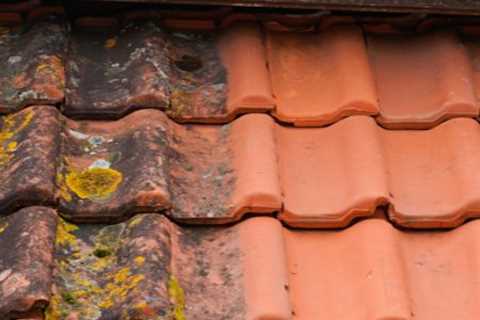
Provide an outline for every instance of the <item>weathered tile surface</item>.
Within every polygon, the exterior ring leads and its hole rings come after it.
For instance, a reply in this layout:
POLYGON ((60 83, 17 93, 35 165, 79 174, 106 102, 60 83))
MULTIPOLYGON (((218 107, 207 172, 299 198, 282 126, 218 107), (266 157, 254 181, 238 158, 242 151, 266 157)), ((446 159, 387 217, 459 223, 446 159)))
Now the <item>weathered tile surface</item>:
POLYGON ((34 24, 30 26, 2 27, 0 33, 0 112, 12 112, 29 105, 48 104, 58 104, 63 103, 65 82, 64 67, 64 51, 66 39, 66 33, 64 24, 60 19, 52 18, 34 24))
POLYGON ((73 225, 61 220, 58 227, 56 245, 56 266, 54 280, 54 293, 46 313, 46 319, 186 319, 244 319, 245 306, 242 277, 241 253, 237 228, 216 230, 205 228, 184 229, 176 226, 160 215, 152 214, 145 214, 120 224, 106 226, 102 225, 73 225))
POLYGON ((59 144, 59 113, 52 107, 40 106, 26 109, 18 113, 0 117, 0 211, 10 211, 16 208, 27 205, 53 204, 55 189, 54 181, 59 144))
POLYGON ((74 28, 69 43, 66 70, 67 87, 65 113, 72 116, 83 117, 99 116, 104 117, 118 117, 137 108, 144 108, 148 107, 161 108, 168 106, 169 94, 169 60, 167 54, 168 46, 165 32, 153 22, 130 24, 117 31, 107 27, 89 28, 74 28))
POLYGON ((0 218, 0 319, 15 319, 22 318, 46 307, 50 300, 52 280, 54 245, 56 222, 56 213, 51 209, 40 207, 31 207, 21 210, 10 216, 0 218))

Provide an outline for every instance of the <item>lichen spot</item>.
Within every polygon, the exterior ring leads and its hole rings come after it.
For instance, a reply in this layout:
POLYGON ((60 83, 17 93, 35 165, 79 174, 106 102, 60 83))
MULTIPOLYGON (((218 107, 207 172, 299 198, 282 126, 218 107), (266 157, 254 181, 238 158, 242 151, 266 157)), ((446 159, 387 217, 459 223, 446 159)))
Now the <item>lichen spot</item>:
POLYGON ((92 167, 94 168, 89 168, 80 172, 72 171, 66 175, 66 183, 69 189, 82 199, 91 199, 89 200, 104 199, 110 197, 110 195, 116 191, 123 178, 122 173, 114 169, 108 168, 92 167))
POLYGON ((175 276, 171 275, 168 281, 168 292, 171 300, 173 304, 172 314, 173 320, 187 320, 184 313, 185 307, 185 299, 184 292, 175 276))

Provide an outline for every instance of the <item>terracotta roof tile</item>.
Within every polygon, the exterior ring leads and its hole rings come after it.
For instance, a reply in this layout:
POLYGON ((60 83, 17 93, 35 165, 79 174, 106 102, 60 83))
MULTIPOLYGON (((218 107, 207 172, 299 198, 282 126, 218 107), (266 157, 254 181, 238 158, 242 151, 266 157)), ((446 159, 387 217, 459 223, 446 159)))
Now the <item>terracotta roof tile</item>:
POLYGON ((270 90, 265 56, 258 26, 247 24, 231 27, 220 34, 204 32, 181 31, 171 32, 152 22, 130 24, 117 31, 106 28, 78 28, 72 32, 66 72, 67 84, 65 114, 78 117, 118 117, 135 109, 147 107, 165 109, 170 116, 178 121, 213 122, 225 122, 232 119, 236 114, 251 111, 265 111, 273 108, 274 104, 270 90))
POLYGON ((404 36, 393 35, 383 36, 378 36, 369 35, 368 40, 369 52, 376 80, 380 109, 379 122, 388 127, 397 128, 418 128, 431 127, 445 119, 457 116, 475 117, 479 113, 477 101, 473 90, 472 69, 465 47, 457 36, 451 32, 436 31, 424 35, 404 36))
POLYGON ((298 126, 312 125, 317 126, 332 123, 346 116, 357 114, 378 114, 375 87, 368 60, 367 53, 361 29, 353 26, 336 26, 325 30, 319 33, 309 32, 300 33, 288 32, 269 32, 268 37, 268 58, 271 74, 273 90, 276 97, 277 106, 274 113, 276 117, 287 122, 292 122, 298 126))
POLYGON ((357 319, 430 319, 476 319, 476 299, 477 289, 475 271, 478 262, 475 254, 479 222, 474 221, 450 232, 410 232, 397 230, 389 223, 380 219, 368 219, 342 231, 303 231, 286 229, 274 218, 252 218, 234 226, 219 228, 177 226, 158 214, 144 214, 123 223, 112 225, 73 225, 59 219, 54 241, 55 214, 48 209, 32 206, 1 220, 8 223, 0 236, 3 250, 8 252, 0 257, 0 289, 1 301, 17 301, 0 310, 1 318, 25 318, 31 308, 49 303, 46 313, 47 317, 106 319, 123 317, 134 318, 176 315, 188 319, 292 319, 315 319, 332 318, 357 319), (23 264, 24 249, 33 254, 27 258, 42 264, 23 264), (11 250, 5 241, 14 241, 22 250, 11 250), (34 242, 24 242, 26 233, 38 236, 34 242), (5 271, 2 263, 12 258, 19 264, 9 262, 5 271), (12 281, 26 276, 25 282, 12 281), (26 224, 35 217, 36 224, 26 224), (52 262, 54 266, 53 277, 51 273, 52 262), (33 249, 32 244, 42 249, 33 249))
POLYGON ((389 213, 392 220, 404 226, 415 227, 451 227, 459 224, 468 218, 477 216, 479 208, 477 191, 480 181, 473 172, 475 164, 480 160, 480 149, 477 142, 480 133, 478 123, 471 119, 453 119, 433 129, 422 131, 399 130, 393 131, 380 128, 369 117, 351 117, 332 126, 321 129, 301 129, 278 127, 278 137, 280 177, 284 196, 284 210, 279 216, 291 225, 312 226, 345 226, 356 216, 370 216, 379 204, 390 204, 389 213))
POLYGON ((54 105, 63 102, 65 85, 64 74, 64 58, 63 54, 66 34, 62 21, 49 20, 36 23, 26 29, 22 27, 1 27, 0 36, 0 112, 12 112, 29 105, 48 104, 54 105))
POLYGON ((290 292, 296 319, 399 319, 475 319, 478 315, 478 309, 475 301, 478 294, 475 271, 478 267, 478 258, 472 253, 477 250, 479 221, 475 221, 450 232, 420 232, 414 233, 395 230, 389 223, 381 220, 369 219, 341 232, 308 232, 284 231, 289 271, 290 292))
POLYGON ((430 130, 385 130, 369 117, 355 115, 326 128, 295 128, 278 125, 269 116, 258 114, 245 115, 227 126, 197 125, 184 126, 175 123, 158 110, 142 110, 116 121, 75 121, 63 118, 55 108, 39 106, 27 109, 19 113, 3 117, 2 134, 3 184, 0 188, 0 207, 7 211, 26 205, 56 204, 56 198, 63 215, 75 221, 105 222, 122 220, 137 212, 163 211, 173 218, 190 223, 223 223, 237 220, 246 213, 258 214, 280 212, 280 218, 292 226, 313 227, 337 227, 347 225, 355 217, 372 215, 377 206, 388 204, 391 219, 404 226, 423 228, 456 226, 480 213, 479 199, 476 191, 480 186, 480 180, 474 172, 476 163, 480 160, 479 124, 470 118, 452 119, 430 130))
POLYGON ((55 189, 54 180, 57 160, 59 139, 59 122, 58 111, 52 107, 43 106, 26 109, 16 114, 0 117, 0 211, 10 211, 21 206, 40 204, 53 205, 55 189))
POLYGON ((5 217, 0 217, 0 318, 5 319, 16 318, 35 310, 39 311, 47 306, 50 300, 52 281, 53 258, 56 221, 56 214, 52 209, 39 207, 30 207, 21 210, 12 215, 5 217))

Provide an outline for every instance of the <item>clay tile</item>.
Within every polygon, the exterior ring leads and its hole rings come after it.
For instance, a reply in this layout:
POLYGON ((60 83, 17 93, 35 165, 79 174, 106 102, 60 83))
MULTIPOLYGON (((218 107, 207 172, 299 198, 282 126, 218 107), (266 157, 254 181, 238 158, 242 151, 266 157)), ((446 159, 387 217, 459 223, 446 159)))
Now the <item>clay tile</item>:
POLYGON ((473 117, 478 115, 478 108, 473 91, 472 76, 472 69, 464 46, 452 32, 440 31, 421 35, 399 35, 377 36, 370 35, 368 39, 370 59, 375 75, 380 107, 380 114, 378 121, 383 125, 390 128, 425 128, 432 127, 445 119, 461 116, 473 117))
POLYGON ((386 203, 388 196, 388 188, 385 174, 386 166, 383 146, 378 127, 373 119, 368 117, 350 117, 330 127, 318 129, 278 127, 276 133, 278 152, 280 178, 284 199, 284 208, 280 216, 282 220, 293 226, 320 227, 337 227, 346 225, 355 217, 372 215, 374 210, 379 204, 386 203))
POLYGON ((464 118, 450 120, 433 129, 420 131, 404 130, 391 131, 378 127, 373 119, 365 117, 351 117, 326 128, 301 128, 277 127, 275 139, 278 147, 279 171, 284 207, 279 217, 289 225, 305 227, 343 227, 356 217, 372 217, 377 206, 389 204, 389 218, 401 226, 417 228, 448 228, 457 226, 469 218, 478 217, 480 210, 480 200, 476 192, 480 187, 480 180, 473 167, 480 161, 480 149, 478 145, 480 128, 476 120, 464 118))
POLYGON ((195 33, 181 33, 175 32, 172 37, 173 49, 170 54, 174 62, 172 80, 171 104, 168 113, 171 117, 182 122, 188 121, 209 122, 223 122, 233 119, 237 114, 255 111, 265 111, 273 108, 273 103, 268 77, 264 47, 262 43, 260 30, 256 24, 245 23, 233 26, 224 31, 220 35, 195 33), (202 56, 198 57, 197 52, 203 52, 202 56))
POLYGON ((59 144, 58 134, 60 126, 57 112, 53 107, 41 106, 26 109, 18 113, 0 117, 0 182, 0 208, 3 212, 12 210, 18 207, 34 204, 46 204, 50 205, 54 203, 54 185, 56 161, 59 144))
POLYGON ((453 231, 440 233, 424 232, 409 233, 396 230, 387 222, 379 220, 365 220, 348 229, 338 232, 326 232, 316 231, 306 232, 286 230, 283 235, 287 254, 291 300, 296 319, 344 319, 348 320, 361 319, 475 319, 478 312, 474 297, 478 295, 478 287, 471 279, 478 278, 475 271, 479 264, 478 256, 472 253, 478 249, 478 230, 480 224, 476 221, 453 231))
POLYGON ((6 217, 0 217, 0 318, 5 319, 26 319, 34 315, 47 306, 51 294, 54 245, 56 222, 56 214, 52 209, 40 207, 29 207, 6 217))
POLYGON ((30 105, 49 104, 54 105, 63 101, 64 93, 64 70, 63 66, 65 37, 65 31, 63 23, 53 20, 35 24, 26 30, 8 29, 0 36, 0 112, 11 112, 30 105))
POLYGON ((273 91, 276 98, 277 106, 274 113, 280 120, 303 126, 322 125, 332 123, 344 117, 356 114, 374 114, 378 112, 374 85, 369 66, 361 30, 354 26, 336 26, 319 33, 281 33, 269 32, 268 37, 268 58, 271 74, 273 91))
POLYGON ((245 296, 243 276, 245 269, 242 264, 243 254, 248 253, 241 248, 241 236, 238 228, 223 229, 193 228, 181 228, 171 223, 164 217, 154 214, 143 214, 127 222, 111 226, 93 225, 88 226, 71 224, 61 220, 58 229, 54 293, 46 313, 47 317, 54 317, 59 314, 65 315, 66 319, 100 314, 107 315, 113 319, 126 317, 130 319, 164 317, 173 315, 179 319, 224 319, 240 320, 245 319, 245 296))
POLYGON ((132 114, 116 122, 76 122, 67 120, 63 136, 61 165, 57 174, 58 195, 62 213, 76 221, 102 221, 109 222, 124 219, 125 215, 147 210, 158 211, 170 207, 170 194, 167 187, 168 143, 168 120, 163 114, 150 110, 144 110, 132 114))
POLYGON ((480 211, 480 200, 476 191, 480 189, 480 180, 478 175, 474 174, 476 165, 480 159, 480 147, 478 143, 480 136, 480 128, 477 122, 471 119, 462 118, 448 121, 433 129, 426 131, 387 131, 383 133, 389 171, 389 186, 391 197, 390 217, 399 224, 410 227, 450 227, 457 226, 469 217, 476 217, 480 211))
POLYGON ((170 174, 170 190, 172 191, 173 207, 169 214, 176 219, 196 223, 218 223, 237 220, 246 212, 265 213, 278 211, 281 205, 278 179, 276 175, 276 162, 274 150, 273 131, 273 121, 266 115, 247 115, 229 125, 222 127, 210 127, 198 126, 182 134, 183 126, 176 125, 176 135, 178 142, 171 145, 179 155, 173 159, 170 174))

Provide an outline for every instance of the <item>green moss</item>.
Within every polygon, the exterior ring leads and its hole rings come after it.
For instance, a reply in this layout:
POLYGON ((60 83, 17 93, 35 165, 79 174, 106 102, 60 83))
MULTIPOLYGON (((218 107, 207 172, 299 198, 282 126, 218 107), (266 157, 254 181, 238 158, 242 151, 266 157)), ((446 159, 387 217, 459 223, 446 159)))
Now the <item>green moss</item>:
POLYGON ((96 248, 93 253, 96 257, 101 258, 103 258, 111 255, 112 253, 112 252, 109 248, 105 248, 101 247, 102 248, 96 248))
POLYGON ((77 302, 76 298, 74 297, 72 293, 68 292, 64 292, 63 294, 62 292, 62 297, 65 302, 72 305, 75 305, 77 302))

